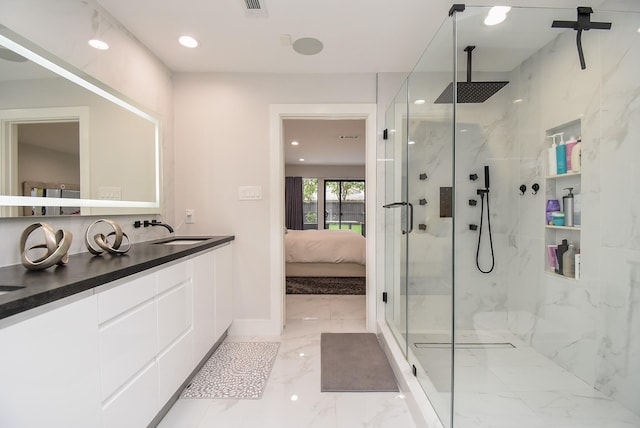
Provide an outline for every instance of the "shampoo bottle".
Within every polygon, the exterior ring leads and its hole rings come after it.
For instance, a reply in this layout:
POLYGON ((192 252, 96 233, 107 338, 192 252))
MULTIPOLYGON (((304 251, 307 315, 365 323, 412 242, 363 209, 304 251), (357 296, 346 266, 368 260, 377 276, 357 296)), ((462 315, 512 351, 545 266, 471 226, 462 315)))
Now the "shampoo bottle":
POLYGON ((552 143, 551 148, 548 149, 548 175, 557 175, 556 147, 555 135, 546 137, 552 139, 552 143))
POLYGON ((569 191, 568 195, 563 196, 563 209, 565 216, 565 226, 572 227, 574 226, 574 194, 572 193, 573 187, 563 189, 569 191))
POLYGON ((563 133, 559 133, 561 141, 559 143, 556 148, 557 172, 557 174, 564 174, 567 172, 566 155, 566 148, 565 143, 563 139, 563 133))
POLYGON ((563 255, 563 275, 570 278, 575 278, 575 259, 576 253, 574 244, 569 244, 567 251, 563 255))

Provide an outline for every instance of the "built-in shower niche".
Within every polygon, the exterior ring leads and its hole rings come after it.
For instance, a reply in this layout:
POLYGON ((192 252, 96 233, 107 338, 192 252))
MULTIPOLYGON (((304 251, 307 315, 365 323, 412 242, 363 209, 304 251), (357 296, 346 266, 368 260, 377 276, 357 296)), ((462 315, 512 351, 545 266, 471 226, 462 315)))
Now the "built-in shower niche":
POLYGON ((582 133, 580 118, 546 130, 545 135, 547 139, 543 155, 546 164, 545 189, 545 211, 542 216, 544 222, 545 234, 545 272, 566 279, 575 280, 580 278, 578 265, 575 266, 573 275, 559 272, 557 263, 553 263, 554 257, 552 253, 553 247, 561 244, 565 240, 570 244, 574 245, 576 253, 580 252, 581 245, 580 241, 581 223, 581 202, 582 198, 581 181, 581 164, 574 165, 567 161, 566 173, 557 173, 557 158, 558 154, 556 150, 556 172, 552 168, 549 150, 552 146, 554 135, 557 144, 564 140, 565 149, 569 154, 565 155, 565 159, 571 159, 572 149, 581 150, 581 137, 582 133), (572 189, 573 199, 573 224, 569 225, 565 222, 569 217, 562 198, 570 193, 568 189, 572 189), (564 217, 549 215, 549 201, 558 201, 559 212, 563 213, 564 217), (580 146, 575 145, 567 146, 568 141, 580 141, 580 146), (571 153, 568 152, 571 146, 571 153))

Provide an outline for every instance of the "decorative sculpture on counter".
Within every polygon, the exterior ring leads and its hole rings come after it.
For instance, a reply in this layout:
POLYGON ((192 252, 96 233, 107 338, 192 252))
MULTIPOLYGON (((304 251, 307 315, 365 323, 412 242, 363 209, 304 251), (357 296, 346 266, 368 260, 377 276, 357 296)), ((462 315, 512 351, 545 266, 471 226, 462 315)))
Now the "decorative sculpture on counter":
POLYGON ((26 228, 22 233, 20 241, 21 263, 29 270, 42 270, 57 264, 61 266, 67 264, 69 259, 68 252, 72 241, 73 236, 70 232, 62 230, 55 231, 48 223, 34 223, 26 228), (30 234, 34 231, 39 228, 43 229, 45 244, 37 244, 25 249, 26 244, 30 234), (32 261, 28 256, 28 253, 35 249, 46 249, 46 254, 32 261))
POLYGON ((85 244, 89 252, 94 255, 98 256, 102 255, 105 251, 111 254, 118 255, 125 254, 131 248, 130 241, 127 235, 123 232, 121 227, 116 222, 109 220, 101 219, 92 223, 87 229, 85 236, 85 244), (106 235, 100 233, 93 235, 93 242, 100 248, 95 248, 89 238, 91 229, 99 223, 107 223, 115 230, 106 235), (126 246, 122 249, 120 249, 123 239, 126 238, 126 246), (109 237, 111 237, 114 236, 113 242, 109 244, 109 237))

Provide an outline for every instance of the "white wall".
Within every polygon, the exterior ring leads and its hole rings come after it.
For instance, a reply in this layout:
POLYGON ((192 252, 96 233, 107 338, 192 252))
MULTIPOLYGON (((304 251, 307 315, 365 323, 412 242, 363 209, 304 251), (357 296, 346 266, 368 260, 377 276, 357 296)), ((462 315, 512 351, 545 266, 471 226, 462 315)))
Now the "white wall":
POLYGON ((310 104, 375 103, 375 74, 315 75, 279 74, 243 74, 211 73, 207 74, 177 74, 174 79, 176 160, 176 188, 182 190, 176 194, 176 218, 183 218, 185 208, 195 209, 196 223, 182 226, 179 231, 188 234, 234 234, 236 254, 234 269, 236 318, 247 320, 271 320, 280 315, 270 313, 270 265, 269 261, 271 209, 269 187, 271 168, 269 160, 269 104, 310 104), (255 201, 238 201, 238 186, 255 185, 262 187, 263 199, 255 201))
MULTIPOLYGON (((105 34, 112 48, 105 52, 88 47, 85 35, 91 28, 93 9, 89 2, 78 0, 3 0, 0 4, 0 23, 89 75, 109 85, 146 109, 155 112, 161 120, 161 136, 163 148, 163 217, 167 222, 173 223, 173 133, 172 124, 173 108, 171 72, 143 46, 119 25, 113 21, 105 26, 105 34)), ((0 266, 19 263, 18 244, 21 231, 34 219, 0 219, 0 266)), ((81 238, 87 226, 96 219, 89 217, 79 218, 71 217, 47 221, 55 228, 63 228, 72 232, 75 238, 69 253, 86 252, 81 238)), ((163 228, 132 229, 132 222, 141 216, 114 216, 134 242, 146 240, 167 234, 163 228)))

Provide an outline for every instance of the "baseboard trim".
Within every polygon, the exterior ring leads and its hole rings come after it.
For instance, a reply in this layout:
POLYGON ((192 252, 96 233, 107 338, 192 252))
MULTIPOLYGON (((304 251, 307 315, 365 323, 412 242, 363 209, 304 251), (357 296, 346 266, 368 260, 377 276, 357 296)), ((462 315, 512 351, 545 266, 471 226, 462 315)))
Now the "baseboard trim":
POLYGON ((277 320, 269 319, 235 319, 230 327, 228 331, 229 336, 280 336, 282 332, 282 326, 277 320))

